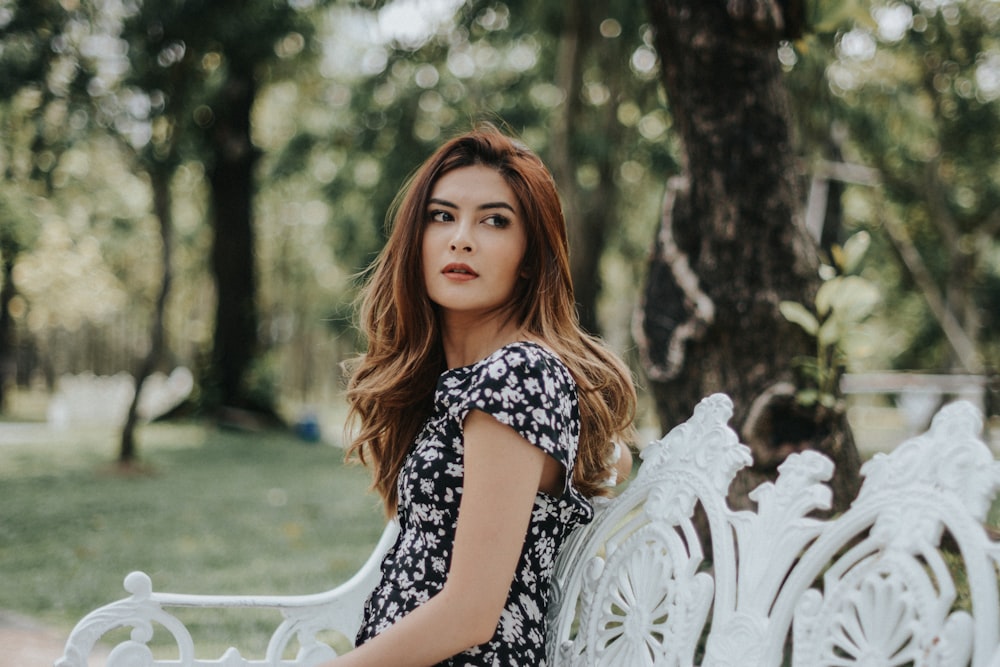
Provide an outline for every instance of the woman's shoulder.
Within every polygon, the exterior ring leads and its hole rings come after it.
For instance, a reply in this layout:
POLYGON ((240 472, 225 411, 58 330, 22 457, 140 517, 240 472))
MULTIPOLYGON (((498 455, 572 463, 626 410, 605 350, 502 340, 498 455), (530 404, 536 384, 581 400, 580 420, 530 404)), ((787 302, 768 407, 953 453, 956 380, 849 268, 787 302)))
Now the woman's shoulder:
POLYGON ((516 405, 522 408, 537 406, 550 407, 558 404, 562 412, 571 413, 577 401, 577 383, 568 368, 553 350, 536 341, 519 340, 503 346, 472 365, 448 370, 440 378, 435 399, 462 409, 491 407, 490 412, 494 409, 511 409, 516 405))
POLYGON ((528 375, 551 375, 556 376, 563 380, 572 381, 572 377, 567 366, 556 352, 541 342, 533 340, 520 340, 507 344, 497 350, 483 361, 483 371, 494 376, 499 372, 528 375))
POLYGON ((579 432, 579 406, 577 385, 569 371, 555 352, 534 341, 519 341, 503 346, 481 362, 469 383, 459 389, 460 401, 464 411, 475 409, 486 413, 511 427, 527 440, 563 462, 572 458, 579 432))

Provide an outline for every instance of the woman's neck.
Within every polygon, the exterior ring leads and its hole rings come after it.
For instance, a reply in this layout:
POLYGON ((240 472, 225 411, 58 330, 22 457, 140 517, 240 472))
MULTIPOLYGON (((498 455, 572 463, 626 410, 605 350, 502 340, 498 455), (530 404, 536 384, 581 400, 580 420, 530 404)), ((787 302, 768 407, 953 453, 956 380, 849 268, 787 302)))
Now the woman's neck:
POLYGON ((505 345, 527 338, 521 328, 503 313, 496 316, 466 318, 455 316, 442 318, 441 324, 442 334, 442 342, 446 363, 449 368, 456 368, 472 364, 485 358, 505 345))

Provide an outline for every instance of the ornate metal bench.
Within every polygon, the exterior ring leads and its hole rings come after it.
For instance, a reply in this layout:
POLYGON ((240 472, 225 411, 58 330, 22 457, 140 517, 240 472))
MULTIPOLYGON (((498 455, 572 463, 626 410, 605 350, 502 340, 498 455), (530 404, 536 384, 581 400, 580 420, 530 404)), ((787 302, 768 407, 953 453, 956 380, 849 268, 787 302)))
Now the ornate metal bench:
MULTIPOLYGON (((980 437, 982 421, 974 406, 960 401, 939 411, 929 431, 864 464, 865 483, 849 511, 825 521, 809 515, 829 506, 832 462, 814 451, 793 455, 781 467, 777 482, 762 484, 752 492, 757 511, 731 511, 724 498, 736 472, 751 462, 750 453, 727 424, 733 412, 729 398, 718 393, 701 401, 691 419, 644 449, 637 477, 618 498, 600 502, 594 523, 573 535, 556 565, 555 601, 550 610, 549 663, 554 666, 751 665, 769 666, 884 665, 1000 667, 1000 543, 991 539, 983 524, 1000 484, 1000 465, 980 437), (699 504, 707 518, 713 558, 706 558, 692 518, 699 504)), ((391 523, 369 560, 352 580, 329 592, 299 597, 235 597, 183 595, 153 592, 147 575, 132 572, 124 582, 130 597, 93 611, 74 628, 57 667, 83 667, 96 642, 113 628, 132 628, 131 637, 112 648, 107 667, 193 666, 310 666, 336 655, 317 635, 330 627, 351 638, 359 623, 362 601, 374 584, 379 560, 395 536, 391 523), (170 607, 260 607, 280 610, 284 617, 262 659, 244 658, 234 647, 215 659, 195 658, 192 638, 170 607), (180 658, 155 660, 146 644, 158 623, 175 638, 180 658)))

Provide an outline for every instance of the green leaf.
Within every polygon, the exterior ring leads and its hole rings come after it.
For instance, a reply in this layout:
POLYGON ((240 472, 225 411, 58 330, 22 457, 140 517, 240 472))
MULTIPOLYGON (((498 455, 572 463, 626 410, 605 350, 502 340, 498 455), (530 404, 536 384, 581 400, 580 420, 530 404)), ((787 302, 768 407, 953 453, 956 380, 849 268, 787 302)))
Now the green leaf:
POLYGON ((843 334, 838 318, 832 317, 825 321, 818 331, 817 338, 820 346, 825 348, 837 345, 843 334))
POLYGON ((860 322, 871 314, 880 299, 880 290, 871 282, 858 276, 845 276, 840 281, 840 285, 834 296, 834 300, 831 306, 835 317, 844 325, 850 325, 860 322))
POLYGON ((816 317, 811 313, 802 305, 796 302, 788 301, 782 301, 779 305, 779 310, 786 320, 799 326, 809 335, 815 336, 819 327, 816 317))
POLYGON ((816 311, 821 318, 828 317, 837 319, 841 325, 850 325, 861 321, 871 314, 880 299, 879 289, 870 281, 859 276, 838 276, 823 283, 817 291, 816 300, 816 311))
POLYGON ((842 281, 842 277, 835 277, 828 280, 821 285, 818 290, 815 298, 816 310, 819 317, 825 317, 835 306, 842 281))
POLYGON ((799 404, 807 407, 815 404, 818 397, 818 392, 814 389, 803 389, 796 393, 796 399, 799 404))
POLYGON ((852 273, 857 267, 869 248, 871 241, 870 235, 864 230, 853 235, 844 243, 843 250, 843 264, 841 268, 844 273, 852 273))

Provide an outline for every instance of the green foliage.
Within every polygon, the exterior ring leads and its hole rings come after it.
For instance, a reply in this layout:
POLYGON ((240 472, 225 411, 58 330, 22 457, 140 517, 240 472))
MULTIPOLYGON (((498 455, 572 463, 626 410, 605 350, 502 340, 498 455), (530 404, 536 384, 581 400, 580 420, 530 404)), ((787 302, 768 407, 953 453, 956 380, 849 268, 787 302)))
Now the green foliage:
POLYGON ((856 271, 869 245, 868 233, 861 232, 849 238, 843 247, 836 246, 834 252, 834 267, 825 266, 820 274, 823 282, 818 289, 811 309, 797 302, 783 301, 779 304, 780 313, 790 322, 797 325, 815 340, 816 356, 796 359, 796 366, 799 376, 799 387, 796 396, 800 404, 810 406, 818 404, 831 409, 837 402, 839 381, 848 361, 844 341, 851 330, 871 315, 880 299, 879 290, 874 283, 850 272, 856 271))
POLYGON ((871 20, 859 17, 827 35, 817 35, 782 49, 804 142, 803 151, 812 160, 842 161, 871 167, 876 179, 845 186, 841 237, 859 229, 870 231, 873 245, 865 276, 879 283, 887 307, 872 321, 884 333, 870 338, 869 351, 879 367, 946 371, 962 367, 960 353, 953 349, 927 300, 938 298, 978 348, 983 365, 996 367, 1000 358, 991 306, 996 300, 1000 181, 995 159, 1000 138, 1000 22, 995 2, 978 0, 956 3, 904 2, 873 0, 864 3, 871 20))
POLYGON ((810 32, 819 34, 835 32, 845 26, 854 24, 872 26, 874 22, 865 4, 860 0, 808 0, 804 3, 806 14, 806 24, 810 32))
MULTIPOLYGON (((304 44, 312 32, 312 21, 292 3, 268 0, 203 2, 177 2, 170 0, 145 0, 121 25, 121 38, 127 45, 128 64, 118 91, 112 90, 100 110, 111 114, 110 122, 138 139, 137 148, 150 151, 149 158, 160 161, 176 159, 172 143, 180 140, 192 157, 206 161, 212 156, 211 129, 225 99, 220 96, 221 89, 230 80, 230 71, 254 70, 281 57, 294 58, 303 49, 297 44, 304 44), (134 133, 134 125, 149 128, 141 133, 134 133), (282 40, 288 40, 288 46, 282 47, 282 40)), ((94 75, 100 77, 101 61, 91 63, 94 75)))
POLYGON ((28 202, 16 193, 0 189, 0 219, 3 223, 0 227, 0 258, 5 259, 13 258, 33 245, 38 236, 39 231, 30 214, 28 202))
MULTIPOLYGON (((253 197, 260 282, 261 338, 282 393, 322 381, 356 345, 347 329, 358 275, 382 245, 386 211, 407 174, 443 139, 481 118, 503 119, 552 164, 555 130, 570 104, 580 109, 569 135, 567 180, 582 211, 608 203, 601 269, 605 333, 628 347, 627 321, 659 210, 663 179, 677 171, 671 117, 657 80, 656 59, 642 7, 624 0, 582 4, 471 0, 429 34, 391 36, 375 23, 387 2, 271 2, 164 2, 126 3, 113 21, 96 12, 115 3, 15 2, 0 18, 0 158, 3 198, 26 217, 1 231, 34 227, 42 238, 68 239, 70 250, 96 248, 94 274, 116 289, 74 297, 55 280, 26 284, 31 336, 40 336, 42 357, 56 349, 61 329, 90 311, 93 334, 73 330, 79 349, 110 349, 107 369, 128 366, 143 345, 113 332, 142 330, 149 315, 156 265, 148 188, 136 164, 176 169, 173 184, 177 238, 175 291, 168 308, 168 339, 177 362, 193 366, 211 343, 211 288, 206 268, 209 249, 206 136, 218 114, 220 88, 231 68, 253 65, 259 93, 252 124, 259 186, 253 197), (582 88, 571 96, 562 86, 561 40, 570 22, 590 14, 599 29, 583 33, 594 43, 580 64, 582 88), (61 293, 75 314, 50 312, 63 300, 38 286, 61 293), (110 148, 108 136, 125 137, 128 150, 110 148), (307 353, 322 348, 321 362, 307 353)), ((1000 186, 995 163, 1000 127, 998 20, 993 0, 952 3, 814 0, 804 5, 813 34, 779 49, 793 92, 805 163, 842 160, 874 167, 883 178, 880 186, 847 185, 839 241, 861 229, 872 236, 864 277, 878 284, 887 307, 865 322, 884 334, 868 339, 873 367, 951 368, 954 357, 886 231, 888 220, 905 229, 945 299, 980 345, 986 365, 1000 366, 997 324, 1000 253, 996 239, 1000 186)), ((18 275, 57 256, 28 238, 18 275)))
MULTIPOLYGON (((676 169, 669 134, 670 120, 655 82, 655 62, 642 12, 627 2, 608 3, 606 20, 597 8, 587 39, 597 40, 582 66, 583 91, 569 101, 558 79, 560 41, 570 9, 546 3, 465 2, 454 19, 419 37, 379 35, 375 23, 385 2, 250 2, 233 11, 228 3, 149 1, 122 5, 122 13, 101 14, 112 5, 42 3, 57 13, 47 38, 28 38, 33 45, 56 44, 62 69, 31 109, 41 133, 64 143, 52 155, 36 157, 51 181, 50 203, 38 228, 55 225, 70 245, 96 238, 106 269, 128 292, 126 299, 103 300, 132 331, 143 329, 149 317, 157 266, 155 237, 150 235, 150 196, 141 172, 147 168, 172 172, 176 239, 174 291, 168 304, 168 342, 178 362, 196 367, 211 343, 211 293, 206 267, 209 245, 206 176, 212 166, 207 141, 218 115, 219 94, 230 68, 253 66, 259 90, 253 121, 259 188, 253 195, 260 287, 260 334, 282 392, 322 380, 356 344, 346 329, 358 275, 382 245, 386 212, 406 176, 444 138, 483 118, 503 120, 545 156, 565 105, 581 107, 570 136, 571 173, 588 210, 587 196, 610 208, 604 222, 610 286, 619 290, 638 283, 641 263, 659 204, 662 175, 676 169), (320 347, 323 366, 303 360, 320 347), (104 137, 118 137, 125 150, 111 149, 104 137), (610 184, 614 194, 605 198, 597 183, 610 184), (60 225, 72 209, 74 225, 60 225)), ((44 338, 71 318, 48 316, 41 286, 53 283, 37 280, 30 290, 31 321, 57 328, 32 330, 44 338)), ((629 300, 618 294, 606 301, 622 331, 629 300)), ((95 329, 91 350, 123 345, 95 329)), ((37 90, 44 77, 25 74, 20 83, 37 90)), ((22 150, 30 156, 36 144, 26 132, 22 150)), ((128 341, 128 360, 143 343, 128 341)))
POLYGON ((0 7, 3 11, 0 15, 0 100, 8 99, 21 90, 27 81, 39 82, 43 81, 53 61, 58 60, 58 51, 51 48, 53 39, 66 18, 67 12, 58 0, 36 0, 31 2, 6 3, 0 7))

